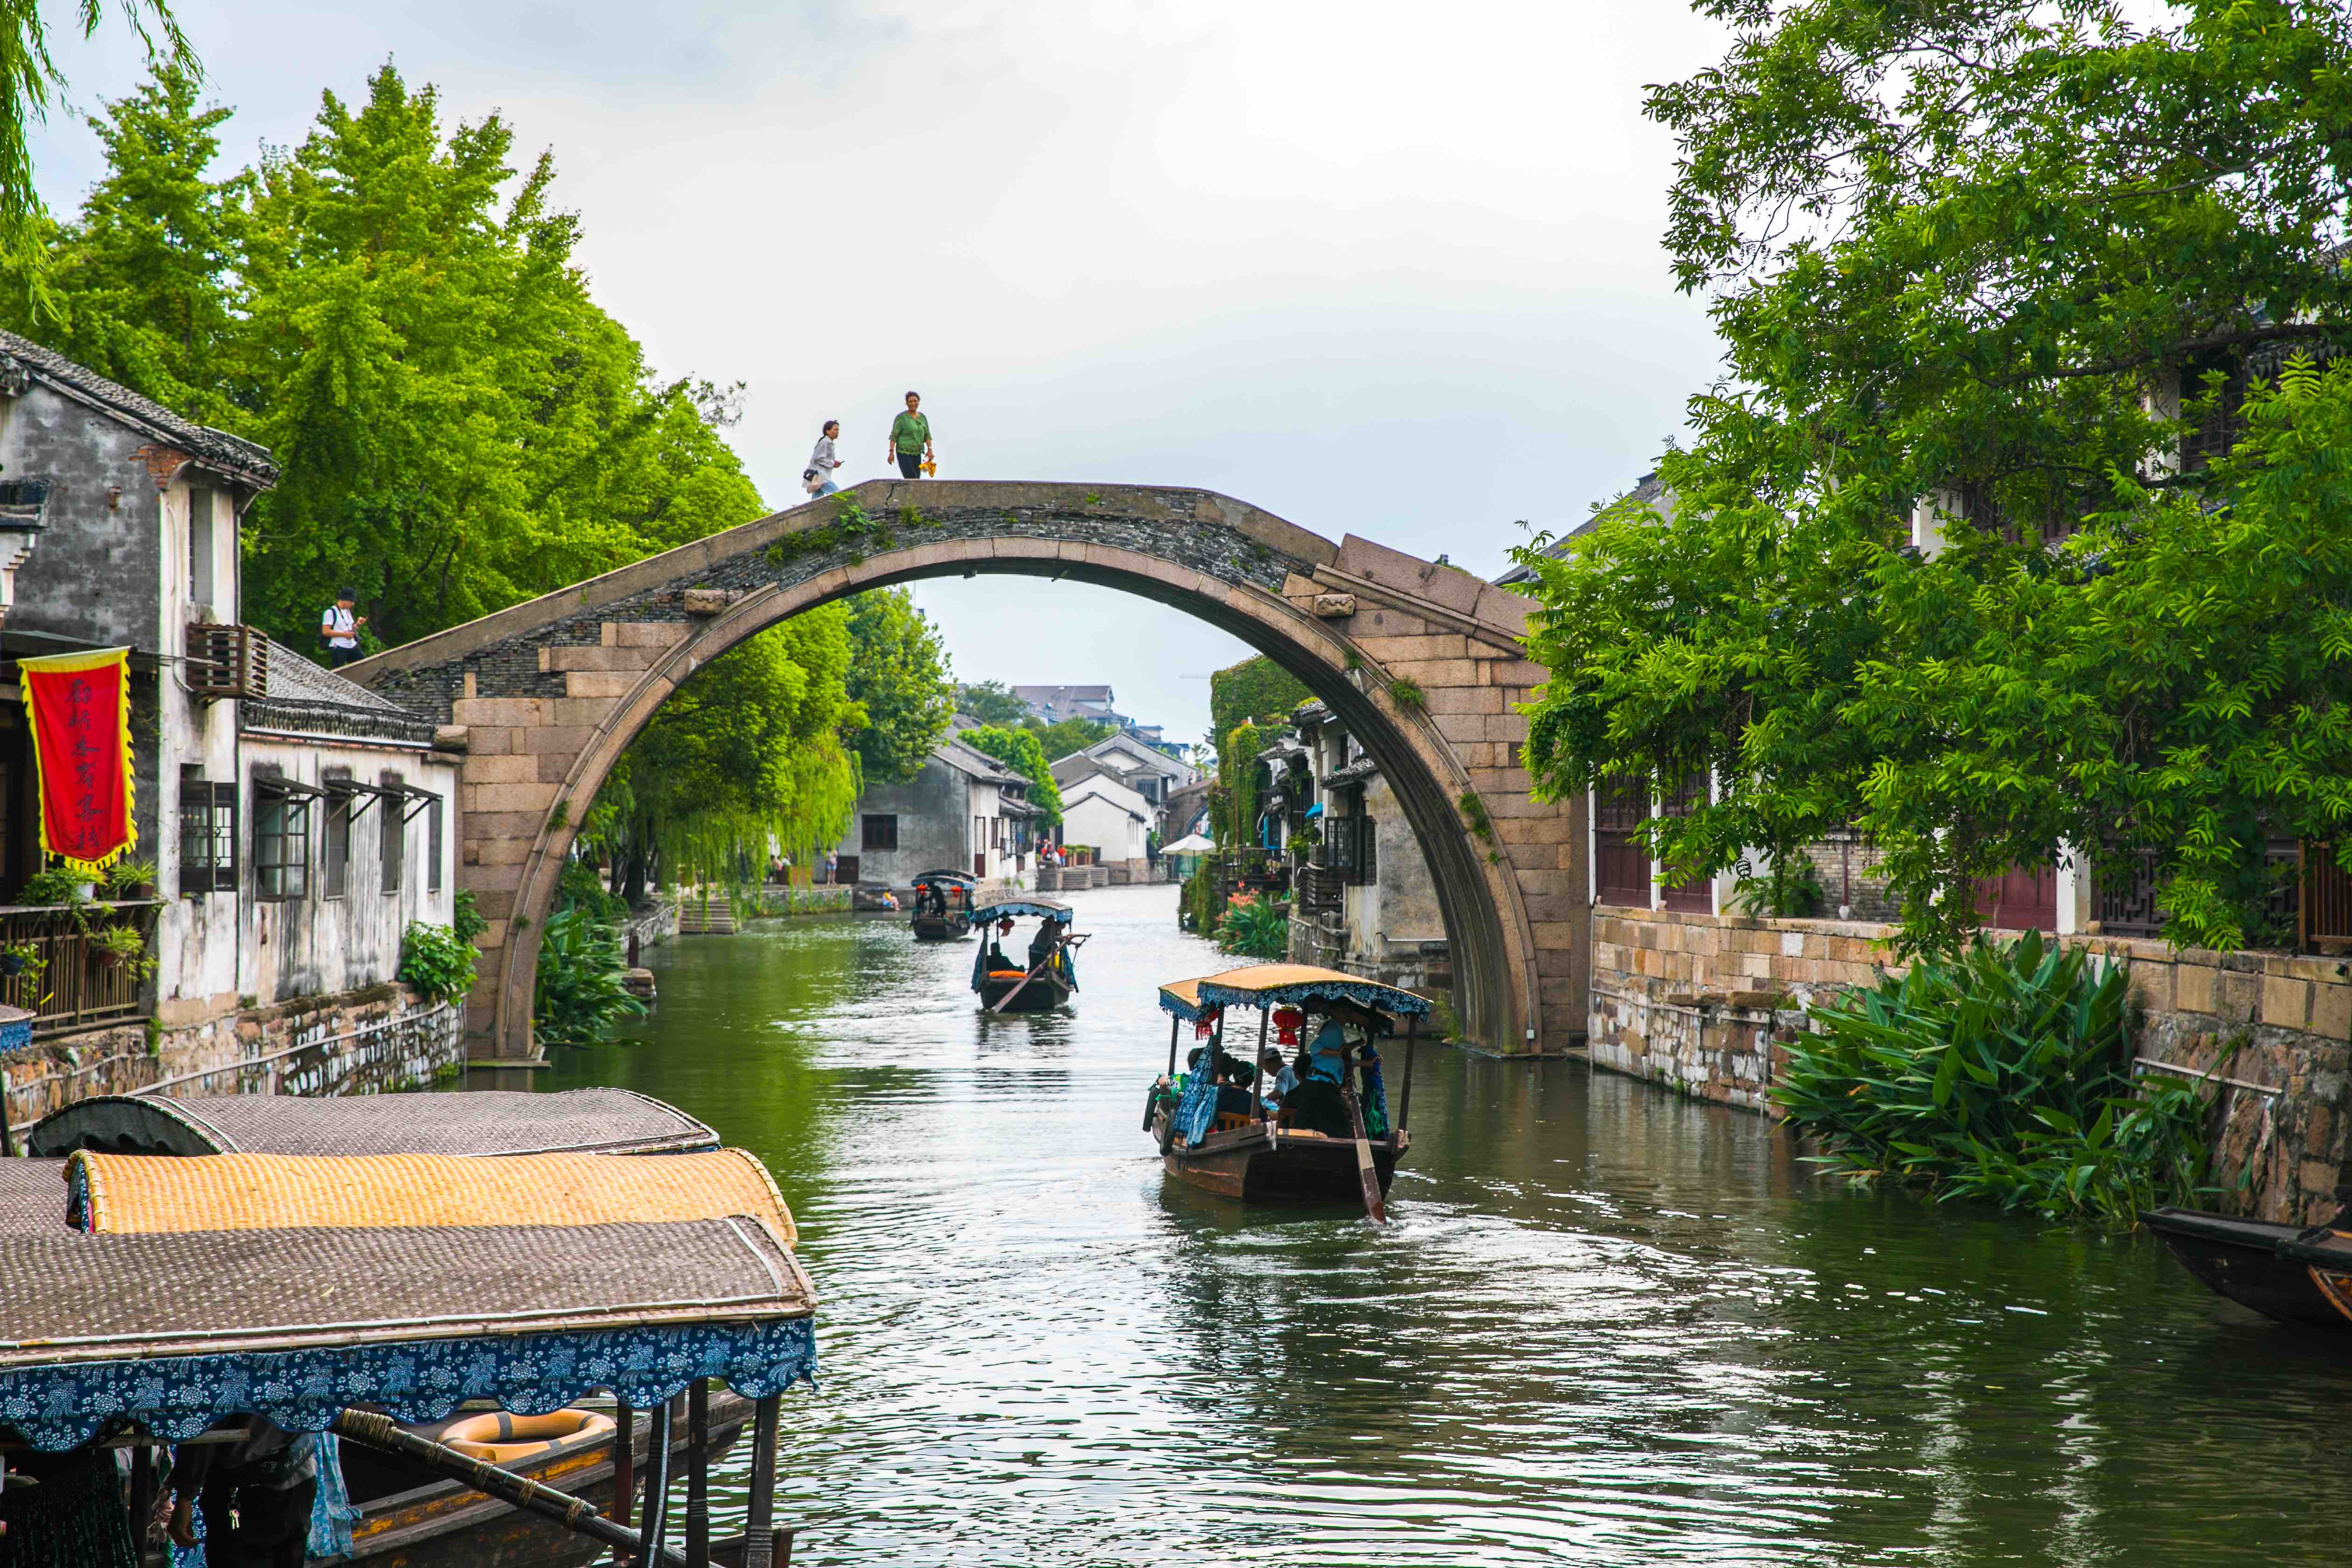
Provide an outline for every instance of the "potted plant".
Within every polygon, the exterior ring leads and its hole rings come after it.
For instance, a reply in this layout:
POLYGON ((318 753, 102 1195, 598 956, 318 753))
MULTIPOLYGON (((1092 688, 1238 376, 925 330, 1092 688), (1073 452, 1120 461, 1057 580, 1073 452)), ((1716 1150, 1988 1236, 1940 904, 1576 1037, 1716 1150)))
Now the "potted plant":
POLYGON ((27 940, 0 945, 0 978, 27 977, 29 982, 37 984, 48 962, 39 943, 27 940))
POLYGON ((87 878, 61 868, 51 868, 38 872, 28 879, 19 896, 24 904, 37 906, 58 906, 74 908, 89 902, 92 885, 87 878))
POLYGON ((101 963, 130 970, 135 977, 142 979, 154 973, 158 963, 148 955, 144 938, 134 927, 113 924, 96 933, 91 942, 91 951, 101 963))
POLYGON ((157 873, 155 863, 151 860, 136 860, 126 858, 116 862, 108 871, 106 884, 109 896, 113 900, 133 901, 148 901, 155 898, 157 873))

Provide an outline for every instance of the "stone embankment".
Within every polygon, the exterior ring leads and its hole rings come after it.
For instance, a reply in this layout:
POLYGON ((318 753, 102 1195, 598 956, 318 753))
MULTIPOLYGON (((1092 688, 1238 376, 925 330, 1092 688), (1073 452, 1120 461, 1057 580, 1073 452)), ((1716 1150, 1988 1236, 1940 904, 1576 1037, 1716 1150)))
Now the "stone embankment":
MULTIPOLYGON (((2092 951, 2101 962, 2128 964, 2137 1016, 2134 1045, 2142 1072, 2210 1076, 2216 1089, 2218 1205, 2233 1213, 2307 1224, 2334 1214, 2352 1161, 2352 965, 2332 957, 2171 949, 2158 941, 2070 935, 2056 940, 2092 951)), ((1893 928, 1871 922, 1739 918, 1602 905, 1594 908, 1590 1051, 1595 1065, 1672 1086, 1699 1098, 1769 1112, 1767 1092, 1813 998, 1901 971, 1887 944, 1893 928)))

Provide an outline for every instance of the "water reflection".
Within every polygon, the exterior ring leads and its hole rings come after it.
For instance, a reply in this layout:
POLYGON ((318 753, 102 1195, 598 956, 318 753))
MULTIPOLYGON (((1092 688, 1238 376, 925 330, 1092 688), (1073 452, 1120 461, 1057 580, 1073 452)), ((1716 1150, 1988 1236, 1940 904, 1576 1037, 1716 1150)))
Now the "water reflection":
POLYGON ((633 1040, 564 1058, 552 1086, 614 1082, 679 1102, 767 1159, 798 1218, 821 1293, 822 1393, 789 1403, 783 1504, 809 1563, 2290 1563, 2339 1558, 2341 1533, 2325 1502, 2352 1429, 2346 1342, 2273 1326, 2208 1296, 2149 1246, 1816 1183, 1764 1121, 1563 1064, 1530 1067, 1423 1049, 1412 1103, 1415 1147, 1392 1192, 1393 1227, 1376 1232, 1346 1209, 1244 1210, 1164 1179, 1139 1122, 1143 1087, 1167 1053, 1155 983, 1225 963, 1173 928, 1172 893, 1154 888, 1077 894, 1080 929, 1095 932, 1073 1013, 982 1019, 967 990, 971 944, 914 945, 894 921, 780 921, 657 952, 663 1000, 633 1040))

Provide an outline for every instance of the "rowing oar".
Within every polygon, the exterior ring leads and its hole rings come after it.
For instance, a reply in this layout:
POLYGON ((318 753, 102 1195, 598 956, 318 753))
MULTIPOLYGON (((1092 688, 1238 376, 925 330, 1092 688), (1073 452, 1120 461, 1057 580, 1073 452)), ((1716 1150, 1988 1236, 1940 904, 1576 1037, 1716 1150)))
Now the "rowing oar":
MULTIPOLYGON (((425 1468, 553 1521, 634 1560, 642 1548, 641 1535, 607 1519, 589 1500, 551 1489, 491 1463, 405 1430, 383 1415, 345 1408, 332 1421, 332 1430, 345 1439, 400 1456, 425 1468)), ((658 1562, 683 1567, 687 1559, 676 1550, 662 1548, 658 1562)))
POLYGON ((1001 1014, 1014 997, 1018 995, 1029 982, 1051 965, 1063 946, 1073 945, 1076 940, 1066 936, 1058 940, 1055 951, 1037 965, 1029 971, 990 1011, 993 1014, 1001 1014))
POLYGON ((1360 1179, 1366 1213, 1374 1223, 1385 1225, 1385 1214, 1376 1169, 1360 1102, 1350 1081, 1350 1074, 1343 1065, 1339 1088, 1342 1100, 1348 1110, 1353 1131, 1360 1179))

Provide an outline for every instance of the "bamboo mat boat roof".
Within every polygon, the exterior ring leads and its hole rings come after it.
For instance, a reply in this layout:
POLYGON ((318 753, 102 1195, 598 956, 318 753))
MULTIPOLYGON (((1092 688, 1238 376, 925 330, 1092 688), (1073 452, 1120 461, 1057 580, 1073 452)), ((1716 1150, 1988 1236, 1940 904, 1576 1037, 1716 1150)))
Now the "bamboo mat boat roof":
POLYGON ((74 1224, 95 1234, 260 1230, 613 1225, 632 1222, 680 1222, 747 1215, 768 1226, 789 1247, 798 1241, 793 1219, 764 1165, 747 1150, 724 1149, 644 1160, 572 1152, 515 1157, 426 1155, 308 1156, 243 1154, 179 1157, 78 1152, 68 1159, 66 1184, 74 1224))
POLYGON ((715 1149, 720 1141, 709 1127, 663 1101, 625 1089, 601 1088, 543 1093, 508 1091, 323 1097, 237 1095, 174 1099, 153 1096, 99 1096, 62 1109, 34 1126, 26 1141, 29 1153, 61 1156, 81 1148, 157 1154, 198 1155, 217 1153, 518 1155, 556 1152, 646 1153, 715 1149))
POLYGON ((1244 967, 1191 981, 1172 983, 1160 987, 1160 1006, 1181 1017, 1196 1018, 1203 1012, 1226 1005, 1262 1007, 1337 1001, 1398 1015, 1414 1016, 1430 1014, 1433 1004, 1412 992, 1328 969, 1292 963, 1269 963, 1244 967))

